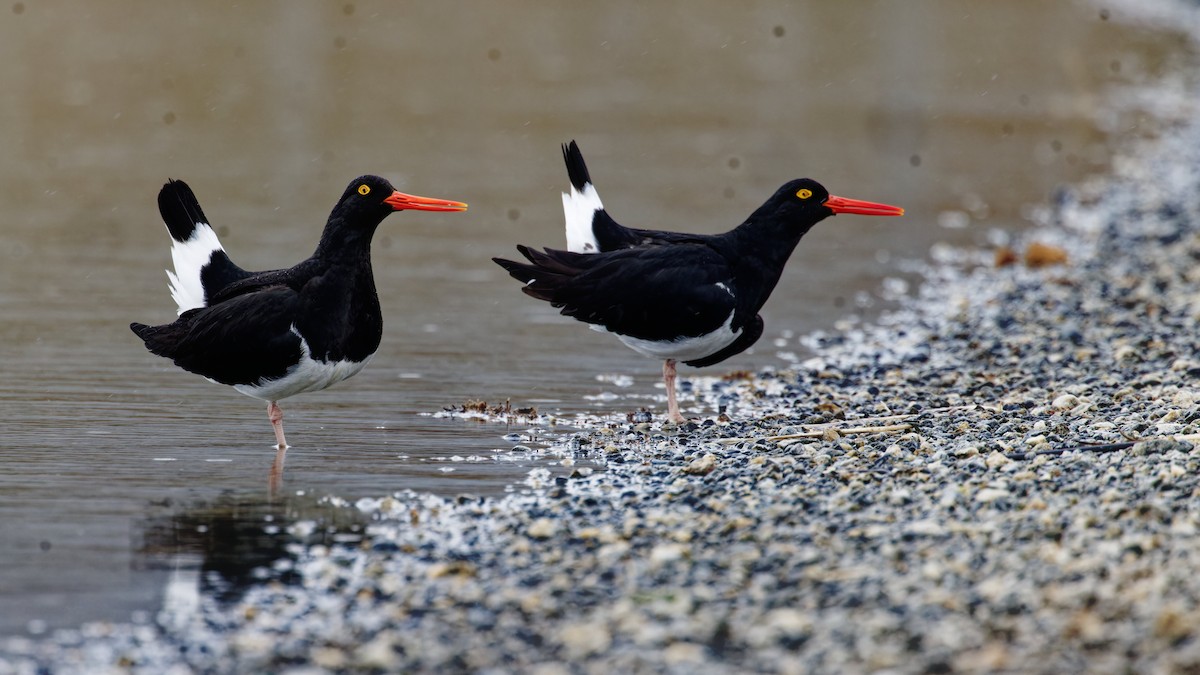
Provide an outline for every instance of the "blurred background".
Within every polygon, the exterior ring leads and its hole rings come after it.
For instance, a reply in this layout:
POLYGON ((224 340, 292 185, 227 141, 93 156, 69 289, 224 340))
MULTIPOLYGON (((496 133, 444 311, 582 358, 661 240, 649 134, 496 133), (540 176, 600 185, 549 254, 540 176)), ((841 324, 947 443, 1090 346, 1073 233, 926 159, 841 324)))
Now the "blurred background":
POLYGON ((703 232, 731 229, 789 178, 815 177, 836 194, 905 206, 904 219, 845 217, 824 221, 802 241, 764 314, 767 333, 755 349, 705 372, 785 366, 808 355, 796 338, 849 316, 867 320, 887 304, 879 289, 904 289, 900 261, 924 258, 934 243, 989 247, 1027 226, 1031 211, 1064 186, 1107 168, 1112 149, 1157 128, 1146 91, 1193 59, 1181 37, 1091 2, 757 2, 577 3, 549 8, 534 2, 155 3, 124 0, 108 3, 5 1, 0 9, 0 344, 0 634, 39 631, 92 618, 123 619, 160 603, 165 567, 143 564, 145 519, 153 511, 155 560, 172 560, 161 523, 190 522, 219 496, 223 517, 260 522, 273 441, 262 403, 187 374, 142 349, 128 322, 165 323, 175 318, 165 279, 170 242, 157 213, 155 195, 168 176, 190 183, 234 261, 251 270, 286 267, 310 255, 332 205, 350 179, 367 172, 385 175, 405 192, 470 202, 466 214, 403 213, 388 218, 376 238, 374 265, 386 323, 382 348, 366 371, 332 390, 286 401, 290 452, 283 509, 295 516, 309 514, 326 493, 351 499, 403 489, 500 495, 549 458, 508 453, 518 429, 418 416, 474 398, 564 414, 630 411, 649 402, 620 395, 659 395, 660 365, 530 299, 488 258, 514 254, 513 244, 563 246, 561 142, 577 139, 608 211, 626 225, 703 232), (632 375, 629 388, 597 375, 632 375))

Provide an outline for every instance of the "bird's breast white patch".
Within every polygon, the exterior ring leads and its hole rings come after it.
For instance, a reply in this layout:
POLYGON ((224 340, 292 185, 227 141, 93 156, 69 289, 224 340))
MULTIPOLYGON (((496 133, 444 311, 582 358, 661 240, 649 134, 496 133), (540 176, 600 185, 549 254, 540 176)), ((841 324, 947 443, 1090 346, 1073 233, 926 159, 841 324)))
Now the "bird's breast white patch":
POLYGON ((657 359, 673 359, 679 361, 690 361, 709 356, 732 344, 740 334, 741 330, 735 331, 731 329, 733 314, 732 310, 723 325, 710 333, 695 337, 687 337, 669 341, 651 341, 618 334, 619 339, 627 346, 639 353, 657 359))
POLYGON ((200 275, 203 267, 209 263, 214 252, 223 249, 215 232, 207 223, 196 223, 191 236, 185 241, 174 241, 171 251, 174 272, 167 270, 170 292, 178 308, 177 314, 182 314, 189 310, 206 306, 205 295, 200 275))
MULTIPOLYGON (((321 390, 351 377, 363 369, 369 360, 369 356, 361 362, 343 360, 334 362, 317 360, 312 358, 310 349, 306 341, 301 337, 301 357, 299 362, 288 370, 282 377, 252 385, 234 385, 236 390, 246 395, 266 401, 278 401, 297 394, 321 390)), ((293 325, 292 332, 300 335, 293 325)))

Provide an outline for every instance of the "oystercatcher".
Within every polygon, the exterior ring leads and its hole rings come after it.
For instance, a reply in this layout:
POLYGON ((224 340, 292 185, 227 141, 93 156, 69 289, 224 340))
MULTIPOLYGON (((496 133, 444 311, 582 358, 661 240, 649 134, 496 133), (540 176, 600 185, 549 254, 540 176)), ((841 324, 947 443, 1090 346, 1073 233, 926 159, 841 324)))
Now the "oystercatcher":
POLYGON ((899 216, 905 212, 900 207, 830 195, 822 185, 808 178, 788 181, 739 226, 723 234, 707 235, 627 228, 616 223, 603 208, 575 142, 563 147, 573 191, 563 196, 569 251, 516 246, 528 263, 492 258, 514 278, 524 283, 523 292, 561 309, 562 314, 590 324, 593 329, 611 332, 637 353, 663 360, 663 376, 668 398, 668 420, 683 423, 675 395, 676 361, 696 367, 711 366, 747 349, 763 335, 763 319, 757 314, 774 289, 791 254, 801 238, 819 221, 836 214, 899 216))
POLYGON ((323 389, 359 373, 380 344, 382 332, 381 313, 372 272, 369 246, 376 229, 388 214, 400 210, 464 211, 465 203, 403 194, 381 177, 365 175, 351 182, 331 212, 313 256, 289 269, 260 272, 245 271, 229 259, 191 189, 183 181, 169 180, 158 195, 160 213, 174 242, 172 248, 174 272, 168 271, 170 291, 179 308, 177 321, 156 327, 133 322, 130 327, 152 353, 172 359, 179 367, 268 402, 268 413, 280 451, 287 448, 278 401, 291 395, 323 389))

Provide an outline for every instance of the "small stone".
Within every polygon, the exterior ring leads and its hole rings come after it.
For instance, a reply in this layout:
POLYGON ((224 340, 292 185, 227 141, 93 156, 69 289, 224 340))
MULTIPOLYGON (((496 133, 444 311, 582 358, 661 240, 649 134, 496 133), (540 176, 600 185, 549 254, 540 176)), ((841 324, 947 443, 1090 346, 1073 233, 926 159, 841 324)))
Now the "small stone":
POLYGON ((963 458, 975 456, 979 454, 978 448, 974 446, 966 446, 962 447, 956 448, 951 452, 957 457, 963 458))
POLYGON ((548 518, 538 518, 529 525, 527 532, 530 537, 542 540, 554 537, 558 531, 558 524, 555 520, 548 518))
POLYGON ((476 572, 474 566, 464 561, 451 561, 447 562, 439 562, 432 565, 428 568, 427 573, 430 578, 438 578, 456 576, 473 576, 476 572))
POLYGON ((1007 465, 1013 463, 1013 460, 1003 453, 998 451, 994 451, 989 454, 985 462, 986 466, 990 469, 997 469, 1007 465))
POLYGON ((912 534, 926 536, 937 536, 945 534, 945 528, 940 522, 931 519, 915 520, 908 526, 907 531, 912 534))
POLYGON ((1194 634, 1197 617, 1187 617, 1178 605, 1172 605, 1163 609, 1156 618, 1154 622, 1154 632, 1156 636, 1172 641, 1176 641, 1190 637, 1194 634))
POLYGON ((312 650, 311 657, 314 664, 324 669, 332 671, 340 670, 346 666, 347 658, 346 654, 342 650, 331 647, 319 647, 312 650))
POLYGON ((385 671, 394 671, 398 661, 398 657, 394 647, 394 637, 390 631, 383 631, 370 641, 360 646, 355 653, 356 660, 360 665, 370 669, 377 669, 385 671))
POLYGON ((1066 635, 1070 637, 1076 637, 1086 642, 1096 642, 1103 637, 1105 630, 1105 623, 1095 612, 1087 610, 1081 610, 1071 617, 1065 628, 1066 635))
POLYGON ((1137 348, 1130 345, 1123 345, 1116 348, 1113 353, 1114 360, 1118 362, 1127 361, 1140 360, 1139 355, 1139 351, 1137 348))
POLYGON ((1054 399, 1052 403, 1052 407, 1059 410, 1068 410, 1075 407, 1079 402, 1078 397, 1071 394, 1062 394, 1054 399))
POLYGON ((957 487, 951 486, 946 486, 942 492, 938 503, 941 508, 948 508, 954 506, 960 502, 963 496, 957 487))
POLYGON ((578 659, 601 653, 608 649, 612 640, 612 635, 608 626, 598 622, 581 622, 564 625, 559 631, 559 637, 570 658, 578 659))
POLYGON ((964 652, 955 659, 955 668, 949 669, 945 672, 956 672, 960 670, 967 672, 1000 672, 1010 670, 1009 644, 1000 640, 993 640, 976 649, 964 652))
POLYGON ((681 559, 688 550, 687 546, 677 543, 666 543, 657 545, 650 551, 649 560, 656 565, 660 565, 681 559))
POLYGON ((1194 446, 1190 442, 1171 439, 1155 439, 1138 442, 1130 448, 1129 453, 1136 456, 1164 454, 1173 451, 1184 453, 1190 452, 1194 446))
POLYGON ((678 666, 686 664, 698 664, 703 663, 706 659, 706 649, 702 645, 689 642, 676 642, 667 646, 663 651, 663 658, 668 665, 674 666, 678 666))
POLYGON ((1093 404, 1087 401, 1083 401, 1067 412, 1070 417, 1084 417, 1092 410, 1093 404))
POLYGON ((992 503, 997 501, 1006 499, 1012 496, 1011 492, 1004 489, 990 487, 986 487, 979 490, 975 496, 975 501, 982 503, 992 503))
POLYGON ((717 464, 718 458, 715 454, 708 453, 694 460, 681 470, 683 473, 691 475, 706 475, 715 469, 717 464))
POLYGON ((1181 358, 1173 361, 1170 366, 1170 370, 1177 372, 1184 372, 1198 368, 1200 368, 1200 363, 1190 359, 1181 358))
POLYGON ((254 656, 260 656, 269 654, 275 645, 275 641, 273 637, 256 630, 237 633, 231 639, 231 645, 239 652, 245 655, 254 656))

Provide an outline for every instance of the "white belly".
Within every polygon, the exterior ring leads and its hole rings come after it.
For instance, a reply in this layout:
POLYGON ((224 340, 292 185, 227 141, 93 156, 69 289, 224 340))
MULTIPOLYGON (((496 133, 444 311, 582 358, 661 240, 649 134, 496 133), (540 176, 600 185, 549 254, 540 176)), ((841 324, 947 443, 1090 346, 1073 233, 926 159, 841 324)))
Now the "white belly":
POLYGON ((672 341, 650 341, 622 335, 617 336, 626 346, 643 355, 663 360, 672 359, 679 361, 687 361, 699 359, 714 354, 734 342, 740 334, 741 330, 735 331, 731 329, 733 313, 732 311, 724 324, 714 331, 703 336, 684 338, 672 341))
POLYGON ((347 360, 332 362, 313 359, 308 344, 301 338, 301 359, 298 364, 289 369, 282 377, 252 385, 234 385, 235 390, 246 395, 266 401, 277 401, 297 394, 321 390, 355 375, 365 367, 370 357, 358 362, 347 360))

